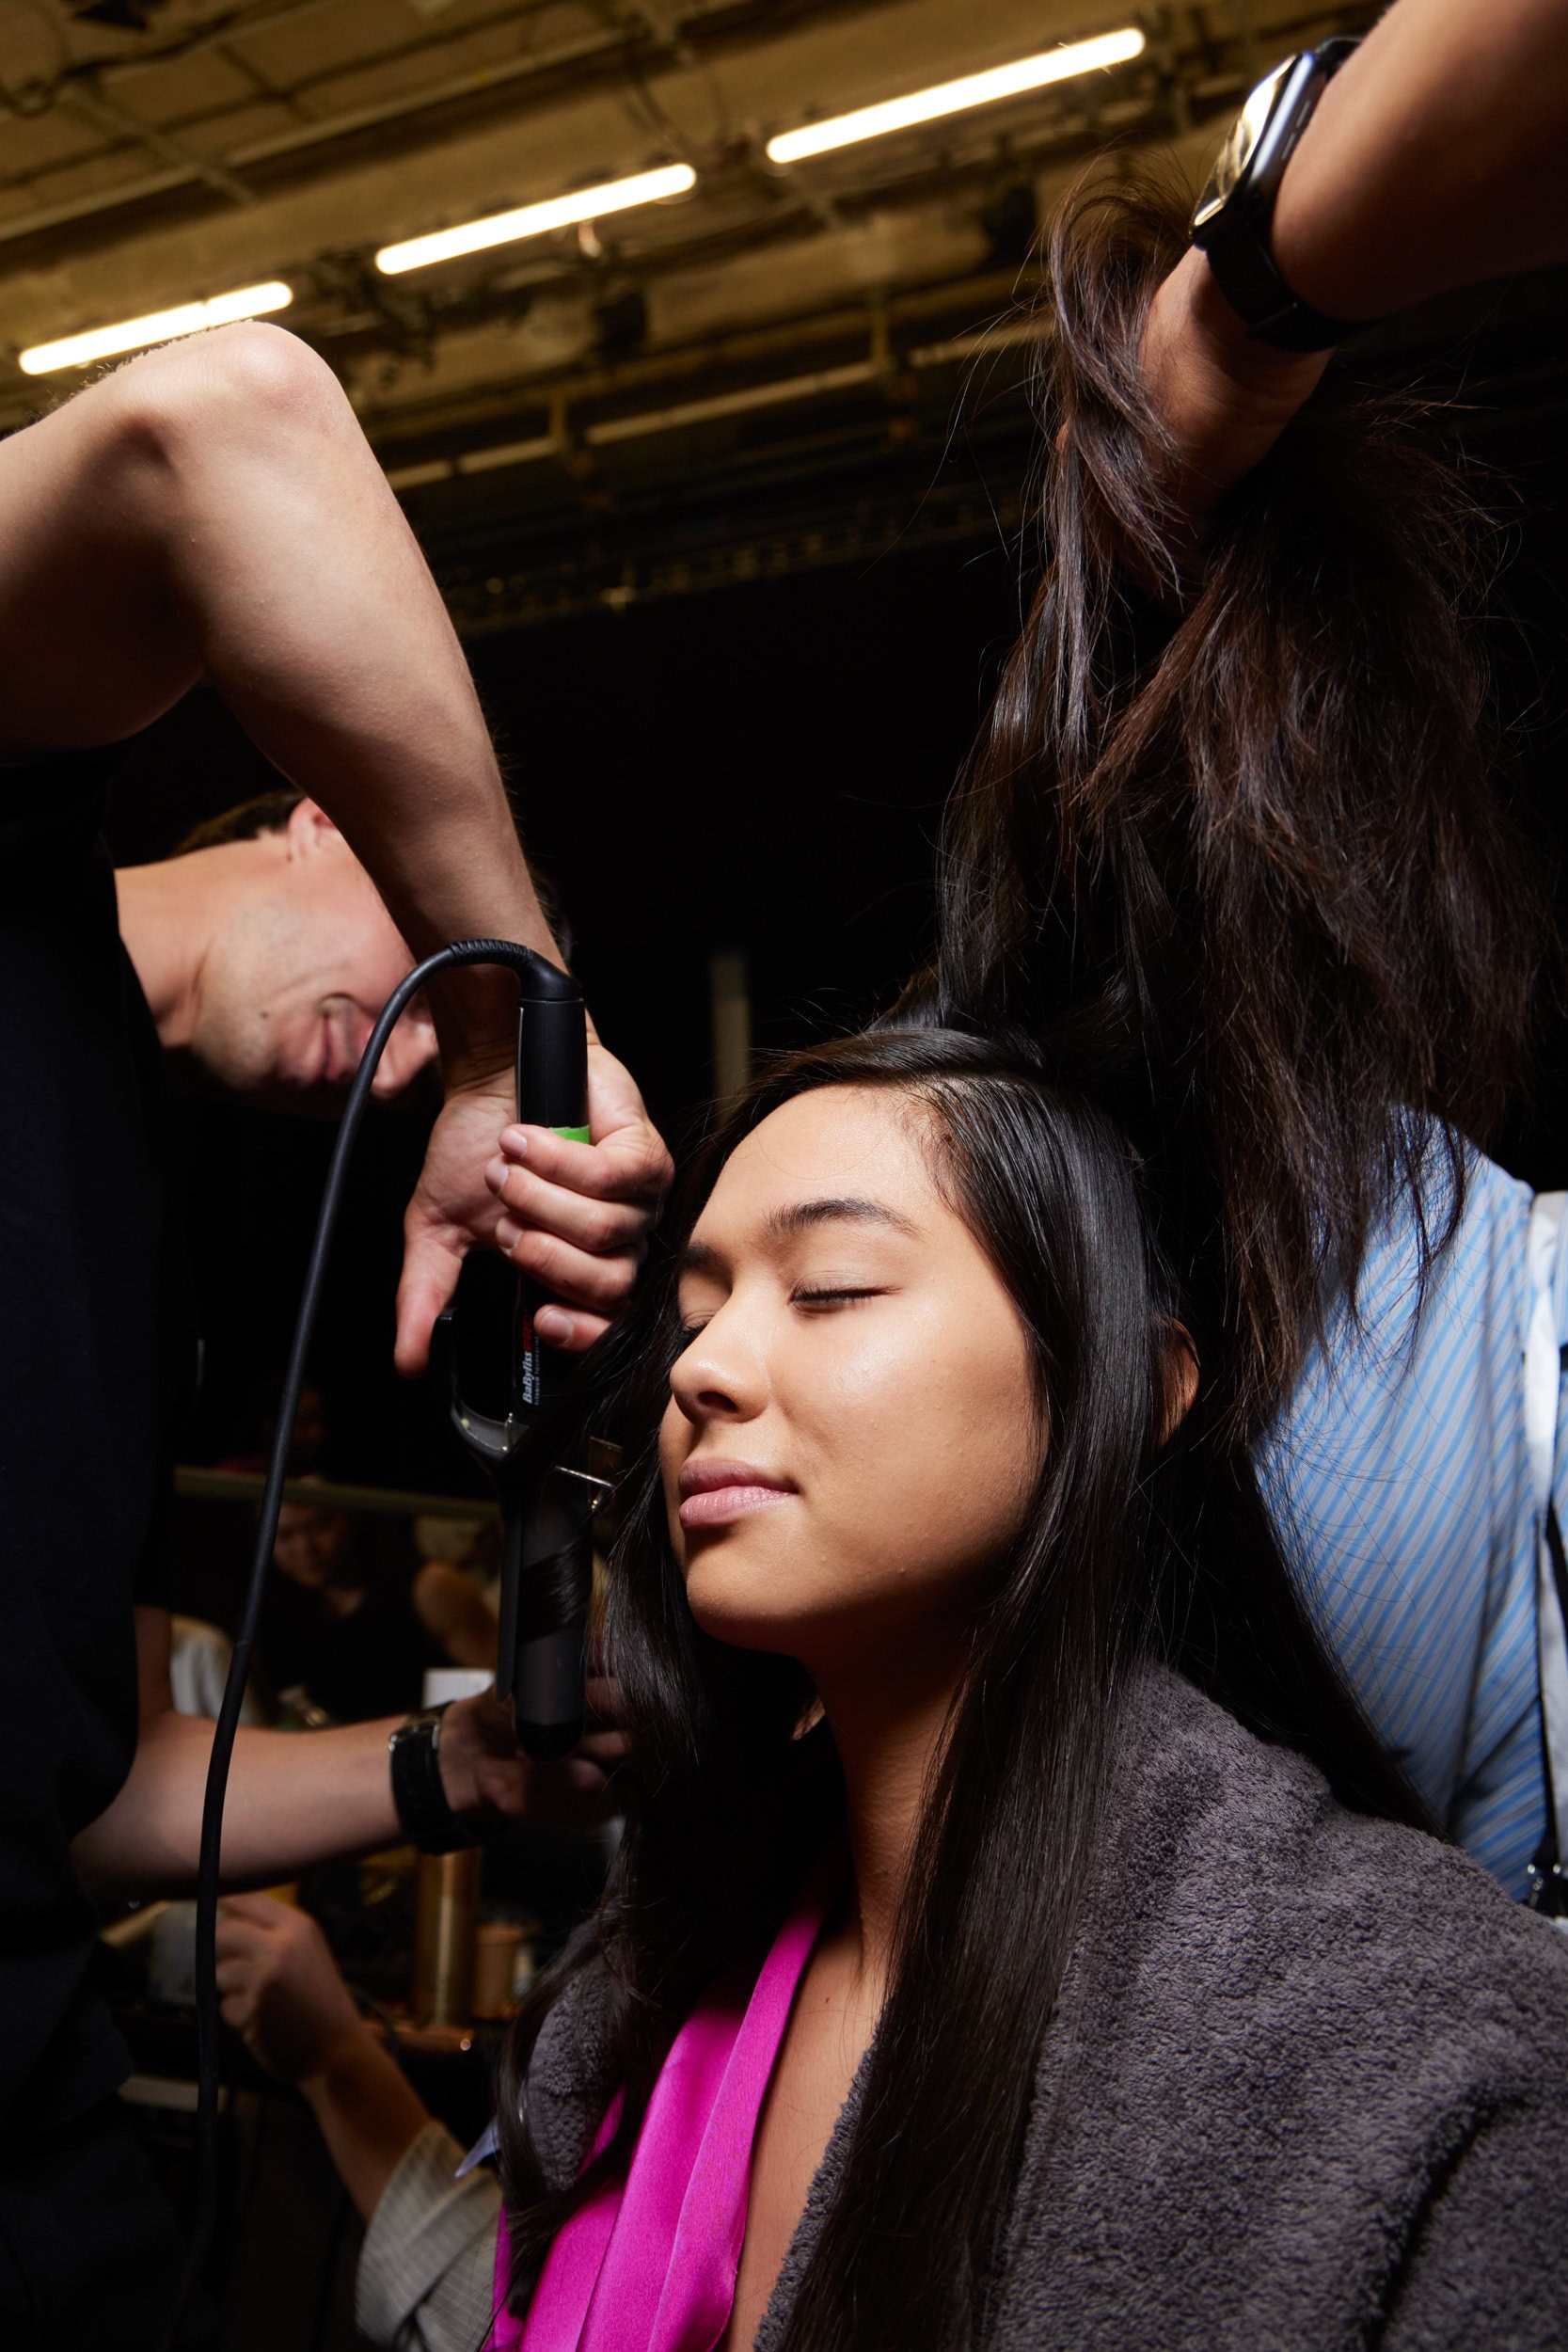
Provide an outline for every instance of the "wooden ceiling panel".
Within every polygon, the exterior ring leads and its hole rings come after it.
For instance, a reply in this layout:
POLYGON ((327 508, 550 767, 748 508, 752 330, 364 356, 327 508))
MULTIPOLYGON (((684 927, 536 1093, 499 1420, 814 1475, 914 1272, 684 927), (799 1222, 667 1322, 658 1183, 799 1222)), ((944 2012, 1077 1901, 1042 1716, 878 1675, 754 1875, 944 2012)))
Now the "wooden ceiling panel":
POLYGON ((103 150, 105 144, 103 131, 65 106, 57 106, 45 113, 14 118, 5 123, 0 145, 0 188, 8 188, 32 180, 38 173, 59 167, 103 150))
MULTIPOLYGON (((84 142, 74 156, 56 167, 35 173, 26 185, 24 214, 118 187, 125 177, 128 166, 135 164, 139 151, 134 144, 120 139, 108 144, 99 138, 84 142)), ((124 276, 120 272, 119 281, 123 287, 124 276)))
MULTIPOLYGON (((284 100, 252 96, 248 103, 223 112, 177 124, 177 135, 182 145, 199 154, 223 162, 251 146, 286 135, 299 125, 300 114, 284 100)), ((146 157, 136 167, 145 167, 146 157)))

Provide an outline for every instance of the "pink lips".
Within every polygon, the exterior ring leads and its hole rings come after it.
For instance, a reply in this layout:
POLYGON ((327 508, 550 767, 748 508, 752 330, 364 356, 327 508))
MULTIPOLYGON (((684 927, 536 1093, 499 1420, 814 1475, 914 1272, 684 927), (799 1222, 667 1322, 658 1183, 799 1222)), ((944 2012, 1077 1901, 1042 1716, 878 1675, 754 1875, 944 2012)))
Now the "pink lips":
POLYGON ((678 1484, 682 1499, 679 1514, 682 1526, 689 1531, 725 1525, 753 1510, 786 1501, 796 1490, 789 1482, 775 1478, 747 1463, 723 1459, 689 1460, 679 1471, 678 1484))

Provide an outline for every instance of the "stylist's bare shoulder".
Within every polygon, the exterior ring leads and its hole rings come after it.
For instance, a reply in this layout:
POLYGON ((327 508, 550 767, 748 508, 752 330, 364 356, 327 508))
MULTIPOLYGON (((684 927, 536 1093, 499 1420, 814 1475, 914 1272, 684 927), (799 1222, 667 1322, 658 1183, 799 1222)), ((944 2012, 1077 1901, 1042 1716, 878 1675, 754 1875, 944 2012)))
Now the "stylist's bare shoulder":
POLYGON ((127 359, 0 443, 0 755, 16 763, 50 753, 112 744, 138 732, 168 709, 203 674, 201 613, 181 580, 174 546, 191 500, 222 509, 227 477, 253 465, 258 442, 293 436, 303 455, 314 434, 356 432, 351 410, 329 369, 305 342, 280 329, 253 322, 222 327, 127 359))

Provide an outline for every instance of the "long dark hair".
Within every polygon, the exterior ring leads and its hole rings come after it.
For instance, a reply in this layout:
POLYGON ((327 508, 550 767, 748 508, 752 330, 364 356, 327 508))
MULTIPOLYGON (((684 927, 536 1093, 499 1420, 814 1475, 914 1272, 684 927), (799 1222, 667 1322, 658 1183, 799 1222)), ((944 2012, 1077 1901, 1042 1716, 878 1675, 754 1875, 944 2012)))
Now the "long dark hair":
POLYGON ((1543 913, 1488 771, 1474 620, 1480 580, 1477 516, 1411 401, 1360 391, 1332 372, 1270 455, 1222 502, 1200 548, 1188 546, 1166 496, 1168 446, 1145 392, 1139 351, 1152 294, 1185 248, 1185 203, 1152 182, 1085 183, 1059 211, 1050 241, 1048 324, 1040 370, 1042 578, 946 820, 934 1010, 940 1021, 1033 1038, 1065 1064, 1088 1068, 1146 1155, 1211 1371, 1227 1378, 1234 1433, 1256 1435, 1283 1398, 1329 1303, 1353 1290, 1371 1226, 1401 1185, 1411 1189, 1424 1269, 1465 1200, 1464 1134, 1484 1141, 1522 1070, 1543 913))
MULTIPOLYGON (((1148 1229, 1133 1156, 1106 1113, 987 1041, 931 1028, 871 1033, 802 1054, 764 1078, 727 1120, 695 1171, 673 1231, 683 1238, 736 1142, 784 1101, 822 1086, 894 1089, 923 1108, 936 1178, 996 1269, 1023 1325, 1045 1441, 1022 1530, 994 1570, 926 1804, 881 2018, 847 2160, 788 2324, 787 2352, 887 2352, 969 2345, 982 2323, 994 2237, 1020 2155, 1038 2043, 1052 2017, 1085 1881, 1118 1699, 1133 1659, 1161 1645, 1271 1736, 1295 1738, 1354 1799, 1414 1820, 1415 1805, 1356 1723, 1298 1614, 1244 1459, 1226 1458, 1201 1408, 1171 1444, 1174 1286, 1148 1229)), ((811 1691, 793 1661, 721 1645, 696 1628, 670 1544, 658 1473, 657 1432, 680 1337, 667 1263, 594 1368, 583 1419, 625 1448, 619 1534, 611 1550, 606 1637, 632 1741, 626 1836, 596 1921, 515 2025, 499 2089, 502 2174, 520 2301, 561 2224, 594 2185, 627 2162, 663 2053, 703 1985, 743 1952, 760 1953, 844 1811, 843 1784, 827 1724, 798 1736, 811 1691), (610 2080, 626 2091, 621 2126, 602 2156, 567 2190, 548 2187, 518 2101, 539 2026, 578 1969, 602 1962, 608 1989, 610 2080)))

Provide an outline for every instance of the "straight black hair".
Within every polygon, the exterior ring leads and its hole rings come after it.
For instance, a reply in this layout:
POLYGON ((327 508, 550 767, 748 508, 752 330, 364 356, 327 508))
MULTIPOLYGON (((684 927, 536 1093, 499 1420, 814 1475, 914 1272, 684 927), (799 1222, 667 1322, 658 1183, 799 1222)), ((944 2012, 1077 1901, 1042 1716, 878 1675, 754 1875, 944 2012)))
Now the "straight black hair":
MULTIPOLYGON (((937 1181, 994 1266, 1023 1325, 1043 1438, 1036 1483, 1019 1534, 994 1568, 924 1809, 885 2008, 866 2064, 849 2153, 786 2327, 787 2352, 891 2352, 968 2346, 982 2337, 996 2235, 1020 2158, 1039 2046, 1053 2013, 1091 1862, 1119 1700, 1135 1660, 1162 1648, 1268 1736, 1294 1740, 1351 1800, 1413 1820, 1420 1810, 1358 1724, 1295 1604, 1245 1459, 1221 1454, 1214 1417, 1200 1403, 1172 1440, 1175 1288, 1148 1232, 1133 1155, 1105 1112, 983 1038, 918 1027, 868 1034, 794 1057, 752 1088, 695 1168, 673 1233, 683 1240, 735 1145, 778 1106, 815 1088, 852 1087, 902 1096, 922 1122, 937 1181)), ((559 2227, 593 2187, 627 2164, 662 2056, 705 1983, 743 1953, 760 1954, 844 1814, 844 1789, 828 1724, 800 1734, 812 1693, 798 1664, 719 1645, 695 1626, 668 1535, 657 1450, 671 1366, 681 1348, 672 1254, 591 1369, 583 1422, 625 1449, 619 1531, 610 1553, 606 1639, 632 1743, 626 1833, 597 1918, 515 2023, 499 2088, 502 2175, 519 2307, 559 2227), (599 1963, 607 1982, 609 2080, 626 2094, 614 2138, 573 2185, 551 2190, 535 2152, 521 2094, 538 2029, 575 1975, 599 1963)))

